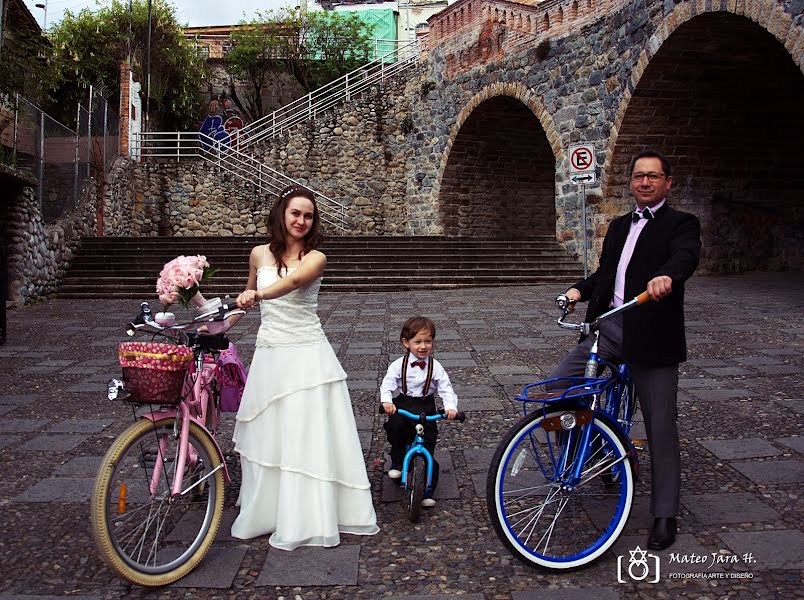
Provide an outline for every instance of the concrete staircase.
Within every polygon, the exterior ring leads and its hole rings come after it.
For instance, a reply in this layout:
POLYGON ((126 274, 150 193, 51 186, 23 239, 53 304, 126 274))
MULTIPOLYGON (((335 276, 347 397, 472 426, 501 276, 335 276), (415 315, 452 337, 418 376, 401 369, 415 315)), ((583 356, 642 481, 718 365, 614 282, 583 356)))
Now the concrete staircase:
MULTIPOLYGON (((535 237, 522 240, 428 237, 345 237, 329 237, 321 249, 327 254, 328 264, 321 291, 373 292, 418 289, 436 289, 552 283, 566 287, 582 276, 581 264, 561 248, 552 236, 535 237)), ((58 296, 62 298, 129 298, 143 300, 156 300, 155 282, 164 263, 180 254, 205 254, 211 265, 220 269, 213 279, 204 285, 202 292, 208 297, 227 294, 237 295, 246 284, 249 250, 263 240, 253 237, 173 237, 117 238, 84 238, 82 247, 62 283, 58 296)))

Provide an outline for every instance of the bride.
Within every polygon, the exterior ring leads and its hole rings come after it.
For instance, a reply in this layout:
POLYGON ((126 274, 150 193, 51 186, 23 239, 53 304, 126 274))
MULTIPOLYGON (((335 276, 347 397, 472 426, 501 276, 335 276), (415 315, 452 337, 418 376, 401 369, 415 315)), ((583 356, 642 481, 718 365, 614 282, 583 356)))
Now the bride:
POLYGON ((293 185, 282 192, 269 213, 269 243, 252 249, 247 287, 236 299, 241 309, 260 304, 261 320, 254 354, 234 430, 235 449, 241 457, 242 480, 238 502, 240 512, 232 527, 232 537, 247 539, 270 533, 269 544, 289 551, 301 546, 338 546, 341 533, 371 535, 379 531, 344 372, 323 331, 317 313, 317 298, 327 258, 315 248, 320 244, 319 215, 312 191, 293 185))

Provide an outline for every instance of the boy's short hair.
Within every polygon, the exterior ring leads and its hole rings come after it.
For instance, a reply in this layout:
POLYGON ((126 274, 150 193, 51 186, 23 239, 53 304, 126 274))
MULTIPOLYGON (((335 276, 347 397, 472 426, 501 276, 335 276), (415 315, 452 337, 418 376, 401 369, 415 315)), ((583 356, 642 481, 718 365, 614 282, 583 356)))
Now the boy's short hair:
POLYGON ((429 330, 429 331, 434 339, 436 335, 436 327, 434 321, 429 318, 422 316, 416 316, 408 319, 404 324, 400 335, 400 339, 410 340, 416 336, 421 330, 429 330))

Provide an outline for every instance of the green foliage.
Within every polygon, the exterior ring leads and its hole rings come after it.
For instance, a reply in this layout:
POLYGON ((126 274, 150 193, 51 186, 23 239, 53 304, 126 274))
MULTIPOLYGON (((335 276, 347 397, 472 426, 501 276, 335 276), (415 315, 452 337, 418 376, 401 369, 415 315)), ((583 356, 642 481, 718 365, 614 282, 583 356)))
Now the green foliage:
POLYGON ((13 95, 17 93, 34 103, 41 105, 46 104, 60 80, 60 70, 51 59, 51 49, 46 37, 26 19, 13 13, 16 7, 12 6, 8 10, 5 26, 4 44, 0 58, 0 95, 6 104, 13 101, 13 95))
MULTIPOLYGON (((68 100, 79 101, 85 99, 89 85, 102 85, 118 90, 120 65, 127 60, 129 53, 129 26, 131 30, 131 54, 134 73, 145 89, 145 79, 147 40, 147 0, 134 0, 130 16, 128 1, 113 0, 110 4, 102 6, 96 12, 85 8, 75 15, 67 11, 62 21, 51 30, 50 35, 57 58, 63 66, 65 81, 61 91, 68 100)), ((152 0, 150 100, 151 122, 157 121, 164 127, 185 129, 196 126, 197 112, 201 104, 199 88, 204 76, 203 64, 191 41, 187 40, 176 18, 175 9, 165 0, 152 0)))
POLYGON ((285 8, 258 14, 254 20, 241 22, 241 27, 232 33, 233 48, 225 57, 230 76, 230 93, 241 111, 251 120, 256 120, 265 114, 261 99, 263 89, 272 74, 286 72, 295 77, 307 91, 311 91, 353 70, 371 59, 371 34, 357 15, 327 11, 304 12, 298 9, 285 8), (248 89, 242 99, 236 92, 234 83, 235 77, 247 81, 248 89))

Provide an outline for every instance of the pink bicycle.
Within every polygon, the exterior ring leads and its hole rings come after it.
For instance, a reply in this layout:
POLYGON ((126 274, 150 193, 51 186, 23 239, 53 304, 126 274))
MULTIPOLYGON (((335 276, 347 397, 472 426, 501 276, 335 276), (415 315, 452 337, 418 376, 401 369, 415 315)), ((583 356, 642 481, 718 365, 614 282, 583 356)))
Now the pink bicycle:
POLYGON ((223 332, 229 325, 229 318, 245 311, 223 304, 214 311, 197 316, 189 323, 164 326, 154 321, 147 303, 142 302, 139 316, 127 326, 128 336, 140 331, 167 338, 171 343, 142 342, 121 344, 120 355, 124 373, 123 380, 111 380, 108 389, 109 399, 151 406, 115 440, 102 461, 94 485, 91 501, 91 520, 94 539, 103 561, 122 578, 142 586, 161 586, 174 582, 189 573, 204 557, 216 536, 222 517, 225 484, 230 480, 223 454, 214 437, 220 422, 217 355, 230 344, 223 332), (208 332, 197 332, 202 324, 208 332))

